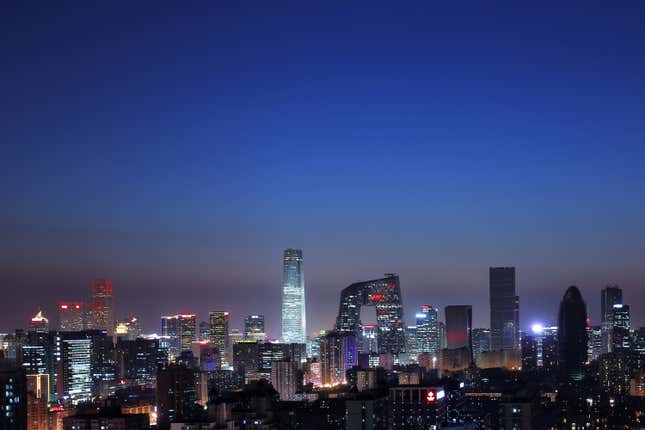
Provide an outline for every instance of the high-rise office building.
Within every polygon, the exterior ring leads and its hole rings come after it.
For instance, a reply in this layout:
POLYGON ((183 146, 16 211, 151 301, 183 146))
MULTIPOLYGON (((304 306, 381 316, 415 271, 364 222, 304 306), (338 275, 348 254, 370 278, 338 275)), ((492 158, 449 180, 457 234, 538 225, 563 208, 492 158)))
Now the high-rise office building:
POLYGON ((83 303, 77 302, 61 302, 58 307, 59 308, 60 330, 63 331, 81 331, 85 329, 83 303))
MULTIPOLYGON (((362 328, 360 336, 358 340, 358 351, 361 353, 378 353, 378 342, 377 329, 376 325, 370 324, 362 324, 361 328, 362 328)), ((318 345, 317 354, 314 356, 319 356, 320 348, 320 337, 318 337, 318 345)))
POLYGON ((447 347, 449 349, 467 348, 472 352, 472 307, 469 305, 450 305, 445 308, 446 329, 447 347))
POLYGON ((49 419, 49 406, 50 380, 48 374, 27 374, 27 430, 50 430, 49 419))
POLYGON ((244 338, 248 340, 254 340, 264 342, 266 335, 265 328, 264 315, 246 315, 244 322, 244 338))
POLYGON ((210 340, 212 345, 217 348, 220 352, 222 363, 228 366, 232 365, 232 360, 229 337, 229 330, 230 312, 226 311, 212 311, 209 313, 210 329, 210 340))
POLYGON ((58 372, 58 385, 57 390, 59 398, 68 398, 75 402, 79 401, 90 400, 92 396, 93 381, 92 380, 92 338, 85 332, 66 332, 61 333, 60 354, 60 360, 58 372))
POLYGON ((416 315, 417 341, 419 352, 428 352, 437 357, 438 352, 440 349, 438 311, 436 308, 428 305, 422 305, 416 315))
MULTIPOLYGON (((405 327, 405 338, 406 352, 412 356, 415 357, 421 352, 419 347, 418 330, 417 326, 412 325, 405 327)), ((359 352, 362 352, 359 348, 359 352)))
POLYGON ((601 322, 603 323, 609 321, 610 313, 613 311, 614 305, 623 305, 622 293, 622 289, 617 285, 608 285, 603 289, 601 291, 601 322))
POLYGON ((472 331, 473 355, 473 359, 475 363, 479 366, 481 366, 481 358, 483 353, 490 351, 491 337, 491 333, 490 329, 482 328, 473 328, 472 331))
POLYGON ((199 324, 199 340, 210 340, 210 323, 207 321, 201 321, 199 324))
POLYGON ((302 249, 285 249, 283 257, 283 278, 282 301, 282 334, 281 338, 283 343, 306 343, 306 315, 305 292, 303 257, 302 249))
POLYGON ((491 332, 491 350, 510 349, 519 349, 519 299, 516 293, 516 279, 514 267, 490 267, 489 272, 490 314, 491 332))
POLYGON ((99 330, 106 330, 111 336, 114 332, 115 326, 113 302, 113 295, 112 280, 98 279, 93 281, 92 292, 93 301, 92 304, 92 329, 99 330))
POLYGON ((339 311, 336 322, 336 331, 343 333, 350 333, 356 336, 360 335, 360 315, 362 306, 374 306, 376 310, 376 316, 378 332, 378 345, 380 353, 390 353, 397 354, 405 351, 405 339, 403 309, 399 279, 395 274, 386 274, 385 278, 355 283, 342 290, 340 301, 339 311))
POLYGON ((610 335, 611 339, 611 351, 626 350, 631 349, 631 338, 630 334, 631 326, 631 317, 629 305, 619 304, 614 304, 608 315, 608 319, 611 329, 610 335))
POLYGON ((30 331, 44 333, 49 331, 49 320, 44 316, 42 311, 38 311, 36 315, 32 317, 30 322, 29 329, 30 331))
POLYGON ((161 316, 161 327, 162 337, 167 338, 168 344, 168 351, 170 358, 178 357, 181 351, 181 339, 180 332, 181 332, 178 315, 172 316, 161 316))
POLYGON ((357 365, 357 344, 356 337, 353 333, 332 331, 328 333, 322 338, 320 348, 320 356, 323 385, 332 385, 346 383, 346 371, 357 365))
POLYGON ((587 328, 588 340, 588 349, 587 360, 590 362, 597 359, 602 355, 604 350, 602 340, 602 329, 600 325, 596 326, 591 326, 587 328))
POLYGON ((180 351, 192 351, 192 343, 197 340, 196 323, 196 314, 180 314, 178 315, 180 334, 179 332, 180 340, 180 351))
POLYGON ((142 337, 134 339, 118 339, 116 345, 116 352, 118 367, 118 377, 128 385, 153 386, 156 380, 157 369, 166 367, 167 360, 167 356, 165 351, 159 347, 160 339, 147 339, 142 337))
POLYGON ((587 335, 586 331, 587 321, 586 305, 582 298, 580 291, 576 286, 570 286, 565 293, 560 305, 559 311, 558 336, 558 351, 559 366, 564 376, 570 379, 577 380, 581 380, 583 376, 583 366, 587 359, 587 335))

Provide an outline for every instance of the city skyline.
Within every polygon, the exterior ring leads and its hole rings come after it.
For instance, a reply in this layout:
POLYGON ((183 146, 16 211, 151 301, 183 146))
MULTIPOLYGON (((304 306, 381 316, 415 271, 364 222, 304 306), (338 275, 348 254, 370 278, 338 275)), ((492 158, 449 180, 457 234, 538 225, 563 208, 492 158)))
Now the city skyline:
MULTIPOLYGON (((537 321, 555 325, 562 287, 578 285, 594 322, 600 321, 599 291, 608 284, 619 284, 632 310, 643 309, 645 212, 643 119, 645 61, 642 5, 617 5, 611 10, 584 2, 570 8, 541 5, 465 9, 449 5, 368 6, 301 5, 284 8, 155 4, 153 17, 145 5, 130 5, 118 14, 108 5, 87 6, 18 4, 7 6, 1 18, 7 37, 0 41, 12 66, 0 71, 6 109, 0 185, 0 288, 11 293, 11 312, 0 315, 2 331, 24 326, 41 306, 53 321, 61 301, 91 303, 87 288, 94 278, 114 281, 116 318, 140 314, 145 331, 155 330, 160 315, 196 313, 203 319, 213 309, 230 309, 236 328, 247 313, 265 313, 267 329, 275 338, 280 331, 281 250, 291 245, 306 250, 307 333, 332 326, 340 290, 349 284, 395 272, 400 276, 407 324, 418 305, 472 304, 475 327, 488 326, 488 267, 516 266, 522 329, 537 321), (166 17, 171 17, 175 31, 169 32, 166 17)), ((645 325, 643 312, 634 312, 634 324, 645 325)))

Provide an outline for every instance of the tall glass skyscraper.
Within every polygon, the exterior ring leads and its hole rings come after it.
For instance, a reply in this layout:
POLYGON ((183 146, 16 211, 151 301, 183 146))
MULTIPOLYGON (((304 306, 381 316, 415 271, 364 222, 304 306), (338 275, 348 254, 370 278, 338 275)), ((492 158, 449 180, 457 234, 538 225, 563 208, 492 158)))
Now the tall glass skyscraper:
POLYGON ((93 300, 92 309, 92 328, 96 330, 106 330, 111 335, 114 333, 115 325, 113 303, 113 295, 112 280, 98 279, 93 282, 92 291, 93 300))
POLYGON ((491 350, 512 349, 519 349, 519 299, 516 294, 515 267, 491 267, 489 271, 490 301, 491 350))
POLYGON ((435 308, 428 305, 422 305, 416 315, 417 339, 417 344, 420 352, 428 352, 435 356, 437 355, 440 349, 440 345, 438 319, 438 310, 435 308))
POLYGON ((587 320, 586 305, 582 298, 581 294, 576 286, 570 286, 567 290, 561 302, 559 312, 558 335, 559 355, 559 366, 565 377, 575 380, 581 380, 583 376, 583 366, 587 358, 587 337, 586 328, 587 320))
POLYGON ((283 280, 282 303, 282 342, 287 343, 306 343, 306 318, 305 297, 304 274, 302 249, 287 249, 284 251, 283 264, 283 280))

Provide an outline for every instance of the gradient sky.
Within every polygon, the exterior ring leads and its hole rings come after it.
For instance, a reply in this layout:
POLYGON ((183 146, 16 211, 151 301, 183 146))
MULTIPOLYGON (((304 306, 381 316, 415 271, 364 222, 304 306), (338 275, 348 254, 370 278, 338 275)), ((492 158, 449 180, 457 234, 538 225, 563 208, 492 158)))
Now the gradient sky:
POLYGON ((585 2, 559 6, 463 3, 453 10, 433 4, 358 2, 349 8, 345 2, 151 2, 4 2, 0 11, 1 86, 0 203, 0 331, 22 327, 40 305, 53 319, 58 300, 88 300, 93 277, 113 279, 118 317, 140 314, 146 332, 157 331, 161 313, 196 312, 205 320, 208 309, 230 309, 238 328, 245 313, 265 313, 270 335, 279 336, 282 249, 290 246, 304 248, 309 332, 333 324, 341 289, 352 282, 380 277, 384 272, 398 272, 409 321, 417 305, 473 304, 476 325, 488 325, 488 266, 516 265, 522 324, 555 321, 558 303, 568 285, 579 285, 594 323, 598 321, 600 289, 609 282, 621 285, 636 325, 645 325, 645 3, 585 2))

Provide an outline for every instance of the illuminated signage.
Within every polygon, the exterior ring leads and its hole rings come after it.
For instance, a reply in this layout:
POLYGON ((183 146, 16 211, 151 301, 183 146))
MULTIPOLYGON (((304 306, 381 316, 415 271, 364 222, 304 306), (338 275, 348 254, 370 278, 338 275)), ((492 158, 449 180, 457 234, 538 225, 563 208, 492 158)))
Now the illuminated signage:
POLYGON ((385 297, 385 295, 383 294, 370 294, 370 300, 375 301, 382 301, 385 297))

